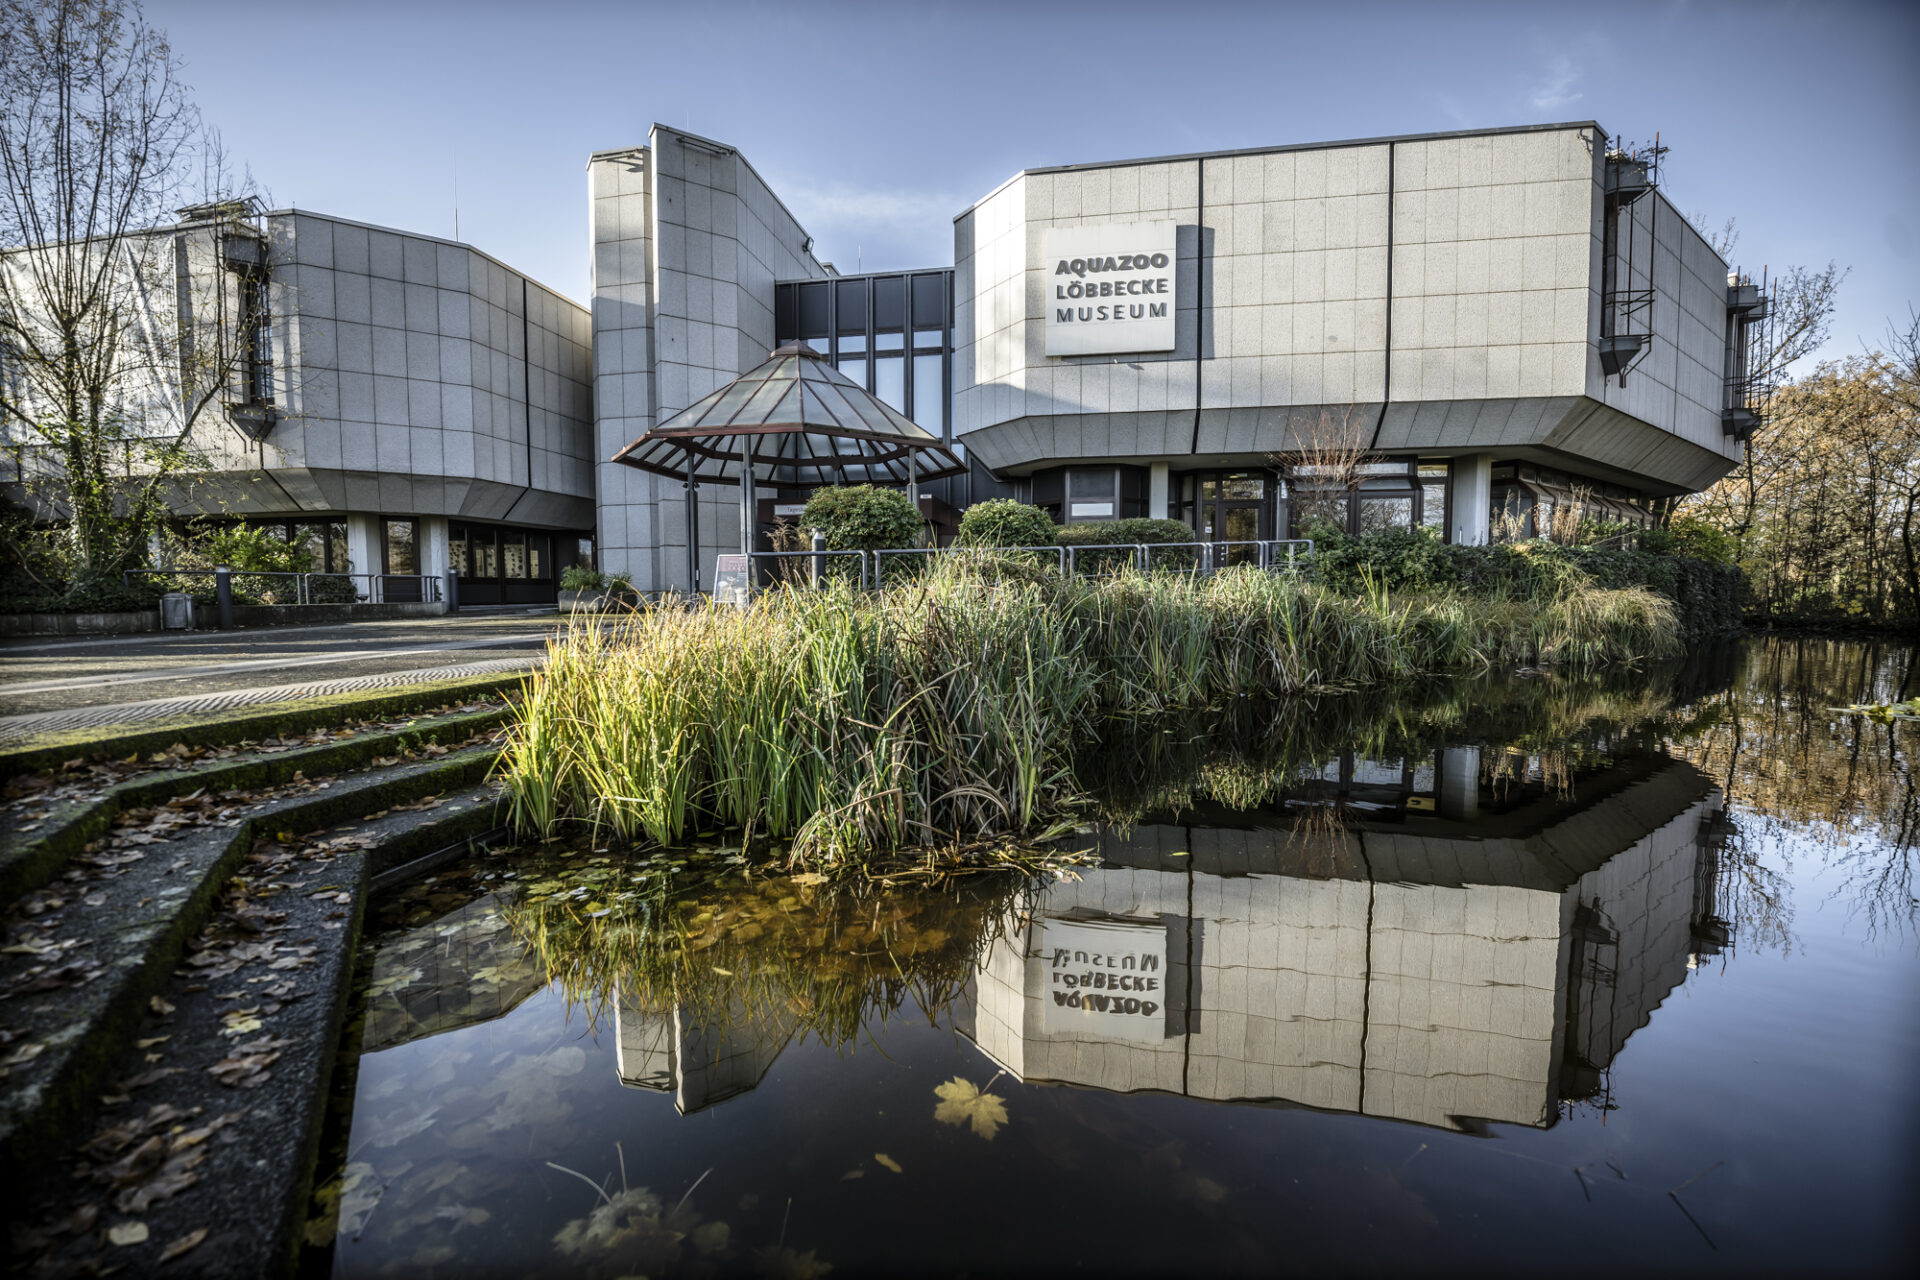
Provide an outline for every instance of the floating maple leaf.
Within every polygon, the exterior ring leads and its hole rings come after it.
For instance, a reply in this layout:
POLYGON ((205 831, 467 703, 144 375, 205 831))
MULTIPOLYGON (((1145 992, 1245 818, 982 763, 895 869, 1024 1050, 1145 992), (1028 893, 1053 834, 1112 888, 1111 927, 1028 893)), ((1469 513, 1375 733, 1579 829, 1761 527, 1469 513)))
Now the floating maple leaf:
POLYGON ((941 1099, 934 1114, 936 1120, 956 1126, 970 1124, 974 1132, 990 1141, 1008 1118, 1004 1102, 999 1098, 981 1090, 963 1078, 956 1078, 935 1088, 936 1096, 941 1099))

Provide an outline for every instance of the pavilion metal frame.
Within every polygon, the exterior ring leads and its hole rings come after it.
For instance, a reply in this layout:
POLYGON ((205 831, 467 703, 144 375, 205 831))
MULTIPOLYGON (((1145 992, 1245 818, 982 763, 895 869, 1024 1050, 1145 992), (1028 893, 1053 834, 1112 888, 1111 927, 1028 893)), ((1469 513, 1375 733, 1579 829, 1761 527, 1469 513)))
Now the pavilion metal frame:
POLYGON ((743 498, 742 551, 754 552, 755 488, 763 476, 771 484, 904 483, 915 506, 919 482, 964 474, 967 467, 948 445, 835 369, 823 354, 800 341, 776 347, 766 362, 692 403, 614 454, 610 460, 683 482, 687 493, 689 584, 698 591, 697 493, 700 483, 738 483, 743 498), (852 453, 841 450, 842 440, 855 444, 852 453))

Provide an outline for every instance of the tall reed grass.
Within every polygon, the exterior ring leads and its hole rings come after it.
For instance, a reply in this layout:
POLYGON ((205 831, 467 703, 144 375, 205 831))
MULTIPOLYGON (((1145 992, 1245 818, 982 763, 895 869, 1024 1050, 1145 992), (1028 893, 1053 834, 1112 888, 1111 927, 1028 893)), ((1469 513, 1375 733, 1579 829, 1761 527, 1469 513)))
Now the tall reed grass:
POLYGON ((842 586, 768 591, 749 610, 676 604, 647 608, 619 621, 578 624, 551 646, 547 668, 531 678, 502 767, 517 826, 545 834, 565 820, 585 820, 625 838, 674 845, 699 832, 732 827, 791 842, 796 860, 829 864, 896 847, 1000 834, 1038 836, 1071 816, 1079 795, 1072 762, 1112 718, 1142 719, 1225 707, 1240 699, 1386 684, 1428 674, 1544 660, 1580 669, 1664 655, 1679 647, 1672 604, 1645 589, 1565 591, 1544 601, 1451 593, 1396 596, 1374 582, 1357 600, 1302 579, 1240 567, 1205 578, 1166 572, 1063 579, 973 556, 935 564, 911 585, 867 594, 842 586))

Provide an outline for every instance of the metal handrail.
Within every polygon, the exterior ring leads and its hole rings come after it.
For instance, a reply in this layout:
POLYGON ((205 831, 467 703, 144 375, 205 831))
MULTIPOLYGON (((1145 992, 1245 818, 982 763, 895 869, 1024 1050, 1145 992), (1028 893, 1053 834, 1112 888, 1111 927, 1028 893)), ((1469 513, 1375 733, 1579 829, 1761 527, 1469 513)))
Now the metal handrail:
POLYGON ((1064 547, 1066 554, 1065 561, 1066 565, 1065 574, 1070 575, 1077 573, 1077 553, 1083 551, 1116 550, 1128 550, 1131 554, 1131 559, 1136 568, 1143 567, 1143 555, 1146 544, 1069 544, 1064 547))
POLYGON ((1151 571, 1154 552, 1192 550, 1200 552, 1194 571, 1207 575, 1217 570, 1218 551, 1235 547, 1256 547, 1258 567, 1267 571, 1298 572, 1304 562, 1310 563, 1316 551, 1313 539, 1226 540, 1168 543, 1056 544, 997 547, 950 546, 942 547, 883 548, 870 551, 840 550, 754 551, 749 558, 773 560, 812 557, 857 557, 861 563, 861 587, 883 585, 883 556, 937 556, 943 554, 1051 553, 1056 559, 1057 570, 1063 578, 1077 573, 1077 555, 1081 552, 1120 550, 1129 552, 1132 563, 1142 572, 1151 571), (872 557, 871 575, 868 569, 868 556, 872 557), (1285 548, 1284 562, 1278 553, 1285 548))
POLYGON ((883 585, 882 566, 884 562, 879 558, 888 555, 933 555, 944 549, 936 547, 927 547, 923 548, 879 548, 873 550, 874 563, 873 584, 876 589, 883 585))
MULTIPOLYGON (((809 549, 797 551, 755 551, 748 553, 750 561, 757 559, 785 559, 807 557, 857 557, 860 563, 860 585, 864 589, 868 586, 867 551, 861 550, 831 550, 827 549, 815 550, 809 549)), ((877 580, 877 564, 874 574, 877 580)))
MULTIPOLYGON (((300 605, 327 604, 389 603, 391 593, 387 584, 395 582, 417 582, 421 590, 418 600, 398 601, 402 603, 439 603, 442 597, 441 577, 431 574, 371 574, 249 570, 228 568, 232 579, 290 579, 295 599, 287 603, 300 605), (312 586, 315 579, 343 579, 357 583, 363 580, 367 583, 364 592, 356 586, 354 600, 315 601, 312 586)), ((134 577, 186 578, 203 576, 217 584, 219 569, 123 569, 123 584, 131 588, 134 577)))

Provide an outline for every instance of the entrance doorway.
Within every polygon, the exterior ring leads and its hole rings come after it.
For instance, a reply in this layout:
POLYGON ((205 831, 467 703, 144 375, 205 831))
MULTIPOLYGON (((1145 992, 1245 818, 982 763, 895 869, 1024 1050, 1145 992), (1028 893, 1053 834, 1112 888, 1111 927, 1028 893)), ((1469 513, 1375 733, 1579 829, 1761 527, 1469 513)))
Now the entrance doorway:
MULTIPOLYGON (((454 521, 449 521, 449 554, 459 578, 461 603, 474 605, 554 603, 557 599, 557 571, 554 553, 555 535, 545 531, 454 521)), ((564 535, 558 539, 562 550, 570 549, 574 540, 564 535)))
MULTIPOLYGON (((1177 478, 1179 499, 1173 515, 1193 527, 1197 540, 1213 542, 1250 542, 1271 539, 1276 482, 1271 475, 1259 472, 1191 473, 1177 478)), ((1258 549, 1250 546, 1228 547, 1223 562, 1228 564, 1257 561, 1258 549)))

